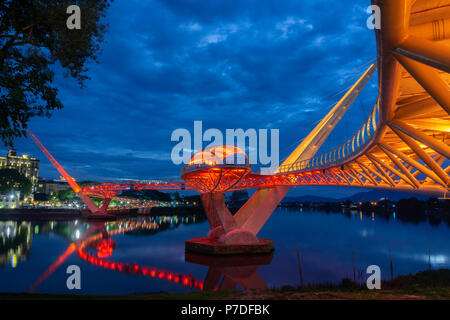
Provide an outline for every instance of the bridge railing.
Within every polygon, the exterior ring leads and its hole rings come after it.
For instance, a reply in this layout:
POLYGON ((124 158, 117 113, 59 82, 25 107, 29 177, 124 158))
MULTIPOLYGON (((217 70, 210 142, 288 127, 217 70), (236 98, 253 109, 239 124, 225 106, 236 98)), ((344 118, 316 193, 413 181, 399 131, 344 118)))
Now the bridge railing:
POLYGON ((135 190, 142 190, 146 189, 153 190, 162 189, 160 190, 173 189, 183 189, 188 188, 184 180, 178 179, 154 179, 152 180, 123 180, 117 183, 110 183, 112 182, 105 183, 93 184, 84 186, 80 189, 84 192, 97 192, 112 191, 135 190))
POLYGON ((306 160, 296 162, 287 165, 283 165, 278 168, 277 173, 284 173, 310 169, 323 167, 331 165, 346 159, 358 152, 371 140, 377 128, 379 117, 379 102, 378 100, 372 111, 367 119, 357 132, 353 136, 340 146, 328 152, 306 160))
POLYGON ((184 183, 184 180, 177 178, 174 178, 170 179, 160 179, 140 180, 125 180, 124 179, 123 184, 167 184, 184 183))

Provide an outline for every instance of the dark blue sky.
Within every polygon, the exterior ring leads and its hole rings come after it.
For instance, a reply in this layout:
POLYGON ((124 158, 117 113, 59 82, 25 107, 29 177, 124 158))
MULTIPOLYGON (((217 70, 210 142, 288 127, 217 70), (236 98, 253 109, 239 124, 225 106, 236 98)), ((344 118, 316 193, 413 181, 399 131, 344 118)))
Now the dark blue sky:
MULTIPOLYGON (((175 142, 170 141, 171 132, 179 127, 193 130, 193 120, 202 120, 204 128, 280 129, 280 158, 286 157, 340 97, 337 93, 351 85, 364 70, 365 64, 376 59, 375 33, 366 27, 368 0, 315 0, 215 1, 195 0, 145 1, 115 0, 107 14, 108 31, 99 64, 90 64, 86 88, 80 89, 75 80, 65 78, 58 72, 56 83, 65 109, 53 113, 51 118, 36 118, 30 122, 29 127, 69 173, 78 179, 109 180, 121 178, 141 179, 179 177, 181 166, 172 165, 170 154, 175 142)), ((325 151, 343 142, 357 130, 372 109, 377 96, 377 73, 323 147, 325 151)), ((28 153, 41 159, 40 176, 50 178, 60 176, 30 139, 17 139, 16 144, 19 153, 28 153)), ((297 188, 295 194, 311 193, 332 196, 340 196, 352 191, 333 188, 297 188)))

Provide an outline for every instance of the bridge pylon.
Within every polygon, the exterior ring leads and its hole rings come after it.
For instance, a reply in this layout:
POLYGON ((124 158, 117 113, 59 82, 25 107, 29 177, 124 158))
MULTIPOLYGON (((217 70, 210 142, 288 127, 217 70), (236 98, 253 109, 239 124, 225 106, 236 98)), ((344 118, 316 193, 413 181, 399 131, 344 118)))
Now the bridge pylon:
POLYGON ((255 197, 250 198, 238 212, 233 215, 227 207, 225 203, 225 193, 205 193, 201 194, 201 199, 211 228, 206 237, 191 239, 186 241, 186 251, 207 254, 216 254, 220 255, 258 253, 269 253, 273 251, 273 241, 269 239, 261 239, 256 236, 290 188, 282 186, 280 187, 259 190, 255 197))
MULTIPOLYGON (((85 214, 87 218, 96 219, 111 219, 113 216, 107 213, 107 208, 111 200, 111 198, 105 200, 100 208, 96 206, 89 196, 82 192, 81 188, 75 181, 64 169, 49 152, 42 144, 33 133, 32 134, 27 128, 26 130, 29 135, 54 166, 58 171, 65 179, 68 183, 74 192, 80 197, 83 202, 87 207, 87 213, 85 214)), ((81 211, 84 213, 86 211, 81 211)))

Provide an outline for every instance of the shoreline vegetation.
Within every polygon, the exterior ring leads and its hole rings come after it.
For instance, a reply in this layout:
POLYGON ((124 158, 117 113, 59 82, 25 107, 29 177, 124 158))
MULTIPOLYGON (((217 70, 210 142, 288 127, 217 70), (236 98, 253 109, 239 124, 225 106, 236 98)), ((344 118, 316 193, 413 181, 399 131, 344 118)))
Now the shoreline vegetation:
POLYGON ((246 291, 216 291, 177 293, 158 292, 123 295, 60 294, 10 293, 0 293, 0 300, 425 300, 430 299, 435 300, 450 299, 450 269, 440 269, 420 272, 414 275, 399 276, 393 280, 381 281, 381 290, 368 290, 365 284, 359 284, 349 279, 344 279, 338 284, 325 283, 321 284, 312 284, 300 287, 287 286, 261 291, 250 290, 246 291))
POLYGON ((281 203, 279 207, 294 210, 299 210, 322 211, 326 213, 338 213, 350 216, 356 213, 366 215, 375 215, 387 220, 392 219, 398 219, 405 222, 420 223, 428 220, 431 225, 438 225, 444 222, 450 227, 450 200, 441 200, 434 198, 430 198, 427 200, 420 200, 413 197, 406 199, 401 199, 397 201, 393 201, 385 199, 379 201, 363 202, 353 202, 349 200, 337 202, 317 202, 293 201, 281 203))

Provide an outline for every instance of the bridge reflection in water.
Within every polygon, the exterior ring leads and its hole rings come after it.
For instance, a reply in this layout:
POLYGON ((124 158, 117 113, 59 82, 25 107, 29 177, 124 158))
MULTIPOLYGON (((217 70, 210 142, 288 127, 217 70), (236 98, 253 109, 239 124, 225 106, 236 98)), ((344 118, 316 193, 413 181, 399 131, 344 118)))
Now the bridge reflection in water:
POLYGON ((245 290, 253 289, 258 290, 264 290, 268 289, 267 285, 257 272, 260 265, 266 265, 270 264, 273 258, 273 254, 255 255, 221 256, 213 256, 194 253, 186 253, 184 261, 209 267, 204 283, 203 289, 208 291, 217 290, 235 290, 239 284, 245 290))
POLYGON ((183 273, 154 266, 141 265, 135 262, 117 261, 110 259, 117 245, 113 238, 115 236, 132 232, 145 230, 158 232, 161 226, 157 221, 168 224, 177 217, 153 218, 138 220, 122 220, 111 222, 104 222, 98 221, 92 222, 79 241, 71 242, 68 247, 48 268, 29 289, 29 292, 34 292, 40 284, 52 274, 75 252, 81 260, 91 265, 112 271, 159 279, 197 290, 231 290, 238 289, 238 285, 247 290, 251 289, 264 290, 268 287, 257 273, 258 266, 270 264, 273 258, 273 254, 260 255, 215 257, 206 255, 186 253, 185 262, 209 266, 205 280, 194 277, 189 273, 183 273))
POLYGON ((278 208, 272 218, 272 224, 263 230, 262 236, 278 238, 273 259, 251 261, 250 256, 238 261, 234 258, 226 259, 186 255, 181 240, 207 230, 209 225, 203 216, 168 216, 137 218, 99 224, 107 231, 102 234, 99 226, 94 230, 93 221, 37 222, 0 221, 0 259, 3 263, 0 269, 0 292, 26 292, 32 283, 36 293, 73 293, 66 288, 66 267, 75 264, 81 268, 82 278, 82 290, 76 293, 87 294, 125 294, 163 291, 173 293, 206 290, 223 290, 270 287, 298 286, 300 278, 296 253, 297 241, 301 255, 301 267, 305 284, 339 283, 342 278, 353 278, 352 250, 355 257, 355 264, 358 272, 373 264, 379 265, 382 271, 382 279, 390 279, 390 262, 392 258, 394 277, 431 269, 450 268, 450 252, 447 244, 450 240, 450 221, 445 214, 408 219, 399 211, 389 216, 369 212, 363 213, 355 211, 334 213, 317 210, 278 208), (86 259, 81 259, 78 251, 83 241, 86 245, 80 250, 86 254, 86 259), (250 281, 260 276, 265 281, 250 281))

